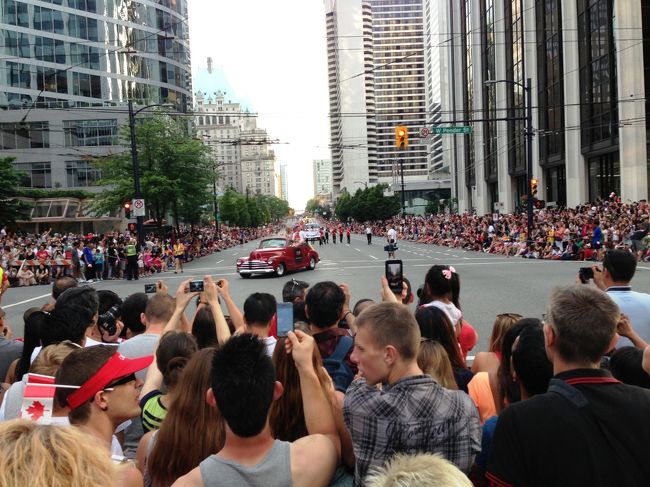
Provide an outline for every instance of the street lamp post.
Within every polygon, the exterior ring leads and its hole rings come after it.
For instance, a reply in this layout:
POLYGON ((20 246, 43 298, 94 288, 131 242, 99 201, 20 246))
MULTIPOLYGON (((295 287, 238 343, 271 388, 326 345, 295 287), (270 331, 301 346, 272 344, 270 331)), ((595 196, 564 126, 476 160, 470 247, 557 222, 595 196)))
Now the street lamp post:
POLYGON ((368 185, 369 184, 363 181, 360 181, 356 180, 358 181, 353 181, 353 183, 357 183, 362 184, 364 185, 364 189, 367 189, 368 185))
MULTIPOLYGON (((140 180, 140 170, 138 158, 137 147, 135 124, 135 118, 137 114, 148 108, 159 106, 170 106, 166 104, 151 104, 141 108, 134 112, 132 99, 128 101, 129 120, 131 143, 131 149, 133 172, 135 199, 142 199, 140 180)), ((144 229, 143 225, 144 221, 144 216, 136 216, 138 243, 141 249, 144 245, 145 241, 144 229)))
POLYGON ((526 192, 527 198, 527 240, 529 244, 532 243, 533 215, 533 197, 532 190, 533 168, 533 150, 532 146, 533 138, 532 115, 532 85, 531 78, 527 78, 526 85, 513 80, 486 80, 483 84, 492 84, 504 82, 519 86, 526 92, 526 132, 527 160, 527 188, 526 192))

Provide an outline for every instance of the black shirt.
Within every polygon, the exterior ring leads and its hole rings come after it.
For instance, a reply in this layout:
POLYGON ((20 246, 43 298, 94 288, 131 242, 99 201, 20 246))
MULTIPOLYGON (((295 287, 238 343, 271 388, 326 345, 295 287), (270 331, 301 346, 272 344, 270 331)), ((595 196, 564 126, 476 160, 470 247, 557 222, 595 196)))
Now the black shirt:
POLYGON ((546 393, 507 407, 499 418, 489 457, 487 475, 492 485, 503 486, 642 486, 650 485, 650 462, 646 460, 650 444, 650 391, 634 386, 622 384, 605 371, 597 369, 581 369, 558 374, 546 393))

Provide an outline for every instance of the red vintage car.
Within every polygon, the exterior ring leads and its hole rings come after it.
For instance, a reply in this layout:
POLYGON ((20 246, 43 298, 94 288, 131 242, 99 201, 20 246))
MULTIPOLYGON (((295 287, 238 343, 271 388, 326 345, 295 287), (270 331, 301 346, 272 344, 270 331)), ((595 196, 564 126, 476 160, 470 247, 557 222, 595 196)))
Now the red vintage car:
POLYGON ((314 270, 320 259, 315 249, 305 242, 296 243, 283 237, 273 237, 262 240, 257 248, 250 253, 249 257, 239 258, 236 264, 237 271, 243 279, 255 274, 268 274, 273 273, 277 276, 282 276, 288 271, 304 269, 314 270))

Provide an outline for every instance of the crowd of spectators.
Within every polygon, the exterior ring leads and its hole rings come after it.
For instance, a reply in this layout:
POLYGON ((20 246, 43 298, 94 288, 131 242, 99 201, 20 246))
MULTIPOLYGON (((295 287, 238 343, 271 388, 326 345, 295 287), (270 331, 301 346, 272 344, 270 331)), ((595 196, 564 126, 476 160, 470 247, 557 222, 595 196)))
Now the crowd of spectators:
POLYGON ((23 485, 38 478, 42 485, 59 485, 60 469, 65 468, 71 485, 186 486, 318 486, 649 485, 650 467, 644 456, 650 440, 650 347, 650 296, 630 289, 638 261, 629 249, 611 249, 593 269, 593 280, 554 289, 543 320, 505 312, 495 317, 488 350, 478 354, 471 367, 466 358, 478 337, 461 312, 461 278, 453 266, 435 265, 426 271, 423 290, 415 296, 407 279, 401 292, 392 292, 385 278, 378 282, 378 296, 351 296, 347 284, 326 281, 311 284, 291 278, 281 289, 282 300, 293 313, 293 331, 278 337, 278 303, 273 295, 256 291, 239 304, 232 299, 229 280, 203 277, 203 292, 190 292, 190 278, 183 281, 171 295, 164 278, 157 281, 155 294, 121 297, 110 291, 97 291, 68 276, 54 280, 51 304, 26 311, 24 342, 10 341, 10 325, 0 318, 0 377, 5 378, 0 409, 0 465, 3 486, 23 485), (36 408, 30 389, 45 376, 55 384, 51 406, 36 408), (418 300, 415 313, 406 305, 418 300), (26 418, 49 424, 33 425, 26 418))
POLYGON ((365 234, 369 228, 375 236, 385 236, 390 227, 396 229, 399 239, 501 255, 540 259, 602 261, 606 250, 613 249, 629 249, 635 253, 639 261, 650 261, 650 206, 647 202, 625 203, 613 194, 610 199, 572 208, 551 208, 535 210, 532 231, 532 241, 528 244, 526 213, 501 215, 451 214, 442 213, 425 216, 398 216, 389 220, 372 222, 368 224, 353 224, 353 232, 365 234))
POLYGON ((146 235, 144 248, 133 247, 133 269, 129 269, 129 244, 135 244, 133 235, 117 231, 104 234, 61 234, 48 231, 38 235, 0 230, 0 265, 4 271, 10 287, 49 285, 52 280, 69 275, 83 282, 114 279, 131 279, 168 271, 182 272, 182 263, 235 246, 274 232, 277 228, 273 226, 254 228, 230 228, 223 225, 217 234, 214 227, 179 227, 163 238, 152 232, 146 235))

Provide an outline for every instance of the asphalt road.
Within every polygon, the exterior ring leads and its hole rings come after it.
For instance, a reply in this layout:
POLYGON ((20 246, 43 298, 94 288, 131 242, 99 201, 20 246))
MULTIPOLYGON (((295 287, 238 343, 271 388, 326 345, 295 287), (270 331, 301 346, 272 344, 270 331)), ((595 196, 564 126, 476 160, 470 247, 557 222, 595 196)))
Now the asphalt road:
MULTIPOLYGON (((486 349, 492 325, 498 313, 515 312, 525 316, 540 317, 545 311, 549 294, 555 286, 573 284, 579 267, 590 264, 578 262, 542 261, 503 257, 415 243, 400 242, 396 257, 404 261, 404 274, 416 287, 422 283, 429 266, 436 264, 453 265, 459 274, 461 281, 461 305, 465 317, 478 331, 480 339, 473 353, 486 349)), ((281 301, 281 290, 284 283, 293 277, 312 283, 328 280, 349 284, 353 303, 362 298, 380 299, 380 278, 384 273, 384 261, 388 255, 383 251, 384 241, 375 237, 371 246, 367 245, 365 235, 353 235, 351 245, 343 244, 316 246, 322 260, 313 271, 301 271, 279 278, 266 276, 243 280, 235 273, 235 262, 238 257, 247 255, 260 241, 253 242, 199 259, 186 265, 184 274, 163 273, 136 281, 105 281, 92 284, 96 289, 111 289, 123 297, 143 290, 144 284, 162 278, 166 280, 171 292, 187 277, 209 274, 219 278, 224 277, 230 281, 231 293, 236 303, 241 306, 247 296, 254 292, 269 292, 281 301)), ((12 288, 3 296, 2 307, 7 313, 7 323, 13 328, 15 336, 20 337, 23 331, 22 314, 28 307, 44 305, 49 299, 49 287, 35 286, 28 288, 12 288)), ((650 263, 640 263, 632 284, 634 290, 650 293, 650 263)))

